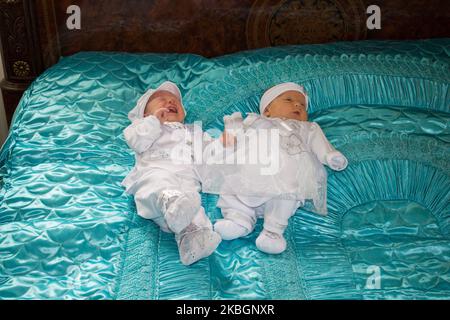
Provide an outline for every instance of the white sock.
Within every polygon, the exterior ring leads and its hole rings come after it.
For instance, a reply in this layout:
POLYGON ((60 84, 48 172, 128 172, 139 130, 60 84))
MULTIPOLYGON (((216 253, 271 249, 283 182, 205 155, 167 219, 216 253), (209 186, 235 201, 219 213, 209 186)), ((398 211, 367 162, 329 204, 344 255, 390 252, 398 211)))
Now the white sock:
POLYGON ((266 253, 271 254, 279 254, 286 250, 287 244, 285 239, 282 235, 275 233, 269 231, 264 229, 260 234, 256 240, 256 245, 258 249, 266 253))
POLYGON ((239 238, 247 235, 251 232, 248 229, 228 219, 222 219, 217 221, 214 225, 214 230, 219 233, 224 240, 231 240, 239 238))

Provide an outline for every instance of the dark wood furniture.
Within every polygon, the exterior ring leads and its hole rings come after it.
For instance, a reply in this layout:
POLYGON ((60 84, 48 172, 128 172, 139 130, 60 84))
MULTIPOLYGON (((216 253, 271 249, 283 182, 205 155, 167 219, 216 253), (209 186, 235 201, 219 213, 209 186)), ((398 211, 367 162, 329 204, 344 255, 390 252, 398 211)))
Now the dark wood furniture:
POLYGON ((161 0, 157 1, 139 0, 0 0, 0 32, 5 73, 6 78, 1 85, 7 116, 9 122, 23 92, 40 73, 58 61, 59 57, 83 51, 173 52, 194 53, 210 57, 248 49, 287 44, 321 43, 346 40, 381 39, 414 39, 450 36, 450 0, 377 0, 210 0, 161 0), (382 28, 378 30, 366 30, 367 6, 377 4, 381 9, 382 28), (78 5, 81 10, 81 30, 69 30, 66 25, 67 9, 71 5, 78 5))

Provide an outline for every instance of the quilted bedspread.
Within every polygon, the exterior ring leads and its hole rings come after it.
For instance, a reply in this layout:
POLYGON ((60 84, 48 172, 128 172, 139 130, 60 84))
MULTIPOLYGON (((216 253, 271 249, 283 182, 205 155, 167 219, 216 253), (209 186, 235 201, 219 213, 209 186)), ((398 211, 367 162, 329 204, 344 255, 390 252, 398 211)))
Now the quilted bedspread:
MULTIPOLYGON (((0 153, 0 299, 450 299, 450 38, 420 41, 388 42, 360 42, 268 48, 209 59, 194 55, 84 52, 62 59, 38 78, 25 93, 16 112, 9 136, 0 153), (303 84, 311 96, 310 118, 320 124, 330 141, 349 158, 349 167, 343 172, 328 171, 328 216, 322 217, 301 208, 291 220, 287 232, 288 250, 280 255, 268 255, 256 250, 255 239, 262 226, 260 221, 255 232, 242 239, 223 242, 212 256, 188 267, 180 264, 174 235, 163 233, 151 222, 137 217, 133 199, 119 184, 134 164, 133 152, 126 145, 122 132, 129 123, 127 113, 147 88, 156 86, 167 79, 180 84, 188 111, 188 122, 202 120, 204 129, 222 127, 222 116, 235 111, 257 111, 258 99, 266 88, 283 81, 293 81, 303 84)), ((214 220, 222 216, 216 205, 217 196, 203 193, 202 200, 208 215, 214 220)))

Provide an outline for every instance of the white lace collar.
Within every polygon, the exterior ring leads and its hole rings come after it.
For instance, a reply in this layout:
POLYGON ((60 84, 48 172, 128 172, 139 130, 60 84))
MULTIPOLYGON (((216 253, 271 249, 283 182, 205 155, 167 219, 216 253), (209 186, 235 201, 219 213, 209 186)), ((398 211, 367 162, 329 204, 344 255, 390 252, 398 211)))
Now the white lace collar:
POLYGON ((180 129, 185 128, 185 125, 183 123, 177 122, 164 122, 164 124, 163 125, 173 129, 180 129))

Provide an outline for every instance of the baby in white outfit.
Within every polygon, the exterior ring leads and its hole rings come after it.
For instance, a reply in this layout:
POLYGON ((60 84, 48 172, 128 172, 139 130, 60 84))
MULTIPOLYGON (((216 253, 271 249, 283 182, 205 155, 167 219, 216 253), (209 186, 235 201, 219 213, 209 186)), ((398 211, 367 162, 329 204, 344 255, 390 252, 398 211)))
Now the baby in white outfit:
POLYGON ((200 185, 191 157, 193 157, 192 146, 194 125, 184 125, 185 114, 180 91, 174 83, 167 81, 162 84, 155 90, 148 90, 139 100, 136 106, 129 114, 129 118, 132 123, 124 131, 124 135, 129 147, 135 151, 136 159, 135 166, 122 183, 128 193, 134 195, 137 211, 141 217, 152 220, 165 232, 173 232, 178 246, 181 263, 189 265, 213 253, 221 241, 220 235, 213 231, 212 225, 201 204, 200 191, 200 185), (189 159, 178 159, 177 155, 182 153, 189 159), (173 150, 187 151, 178 153, 173 150))
MULTIPOLYGON (((260 103, 260 114, 249 114, 242 123, 242 131, 246 134, 251 131, 276 129, 279 134, 279 147, 280 167, 276 175, 268 176, 253 173, 250 166, 237 169, 238 173, 228 180, 228 185, 233 185, 232 179, 238 179, 233 188, 241 190, 234 193, 230 190, 222 193, 217 204, 221 209, 224 219, 218 220, 213 227, 221 235, 224 240, 230 240, 245 236, 252 232, 258 217, 264 217, 264 228, 256 240, 256 245, 261 251, 272 254, 278 254, 284 251, 287 245, 283 234, 288 224, 289 218, 294 215, 297 209, 305 204, 305 200, 312 200, 318 213, 326 214, 326 171, 323 167, 324 164, 337 171, 344 170, 348 163, 346 158, 330 144, 317 123, 307 121, 308 97, 302 86, 292 83, 284 83, 268 89, 263 96, 260 103)), ((240 113, 232 115, 235 125, 239 123, 240 113)))

